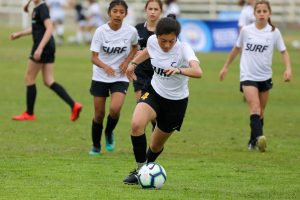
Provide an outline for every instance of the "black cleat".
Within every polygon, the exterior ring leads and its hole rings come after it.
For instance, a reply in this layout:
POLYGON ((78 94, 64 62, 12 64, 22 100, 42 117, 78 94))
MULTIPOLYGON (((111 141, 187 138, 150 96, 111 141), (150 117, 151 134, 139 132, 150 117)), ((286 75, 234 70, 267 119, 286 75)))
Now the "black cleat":
POLYGON ((134 170, 129 173, 129 174, 123 181, 124 184, 133 185, 138 185, 138 180, 137 176, 138 172, 135 168, 134 170))

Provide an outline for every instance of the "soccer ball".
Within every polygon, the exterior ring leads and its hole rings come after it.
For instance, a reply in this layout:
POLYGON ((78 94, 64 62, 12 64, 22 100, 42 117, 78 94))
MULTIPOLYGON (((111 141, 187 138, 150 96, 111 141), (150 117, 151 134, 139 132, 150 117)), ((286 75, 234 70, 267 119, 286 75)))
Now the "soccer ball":
POLYGON ((164 184, 166 180, 166 171, 160 164, 152 162, 146 164, 139 170, 138 175, 138 181, 142 188, 147 189, 160 189, 164 184))

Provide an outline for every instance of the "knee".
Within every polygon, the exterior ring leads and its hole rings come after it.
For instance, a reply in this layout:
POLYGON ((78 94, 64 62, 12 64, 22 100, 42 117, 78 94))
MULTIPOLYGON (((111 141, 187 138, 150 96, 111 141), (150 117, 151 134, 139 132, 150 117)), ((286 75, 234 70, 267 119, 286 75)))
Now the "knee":
POLYGON ((131 129, 132 135, 139 135, 144 132, 145 127, 140 123, 138 121, 134 120, 133 120, 131 124, 131 129))
POLYGON ((26 85, 31 85, 35 83, 35 80, 30 77, 26 75, 25 76, 24 78, 26 85))
POLYGON ((103 111, 99 112, 95 112, 94 117, 94 121, 97 123, 102 123, 105 115, 105 112, 101 112, 103 111))
POLYGON ((119 118, 120 114, 120 108, 112 107, 114 108, 110 108, 110 110, 109 114, 111 117, 111 118, 115 119, 119 118))

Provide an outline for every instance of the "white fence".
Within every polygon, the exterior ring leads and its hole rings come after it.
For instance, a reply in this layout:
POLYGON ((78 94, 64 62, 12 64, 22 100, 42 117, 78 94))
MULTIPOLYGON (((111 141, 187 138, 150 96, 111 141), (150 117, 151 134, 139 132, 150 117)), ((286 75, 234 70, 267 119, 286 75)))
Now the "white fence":
MULTIPOLYGON (((237 4, 237 0, 177 0, 181 10, 181 17, 187 18, 202 19, 217 19, 219 14, 224 11, 231 11, 236 12, 242 10, 237 4)), ((273 12, 272 19, 275 23, 280 23, 284 24, 289 23, 300 23, 300 0, 270 0, 273 12)), ((24 25, 24 15, 22 12, 22 7, 27 0, 0 0, 0 15, 1 23, 17 26, 24 25)), ((141 21, 144 17, 144 7, 146 0, 127 0, 128 5, 129 4, 131 21, 135 23, 141 21)), ((67 12, 67 24, 73 24, 75 20, 74 21, 74 16, 75 12, 70 8, 67 12)), ((111 0, 99 0, 103 15, 106 16, 106 10, 110 1, 111 0)))

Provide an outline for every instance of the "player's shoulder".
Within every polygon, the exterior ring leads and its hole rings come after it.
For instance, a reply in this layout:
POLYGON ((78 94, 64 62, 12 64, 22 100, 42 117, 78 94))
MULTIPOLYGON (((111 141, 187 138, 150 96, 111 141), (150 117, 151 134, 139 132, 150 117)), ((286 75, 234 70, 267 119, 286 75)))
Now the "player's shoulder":
POLYGON ((143 29, 145 27, 145 23, 140 23, 136 24, 135 28, 139 30, 139 29, 143 29))
POLYGON ((122 29, 129 31, 136 31, 136 28, 133 26, 127 23, 123 23, 122 25, 122 29))

